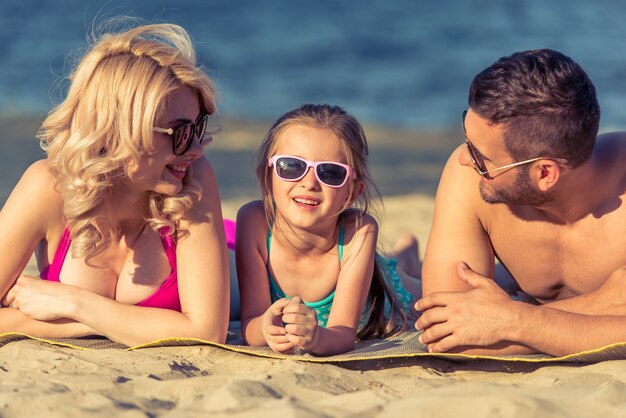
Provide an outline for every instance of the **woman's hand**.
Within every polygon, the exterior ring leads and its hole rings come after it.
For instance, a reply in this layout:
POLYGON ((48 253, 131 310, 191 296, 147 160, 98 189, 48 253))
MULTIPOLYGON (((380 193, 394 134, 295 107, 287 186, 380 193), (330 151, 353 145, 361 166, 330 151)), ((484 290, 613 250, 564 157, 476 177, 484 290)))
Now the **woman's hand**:
POLYGON ((290 299, 282 298, 272 304, 262 316, 262 334, 270 348, 277 352, 285 352, 291 350, 295 345, 288 339, 286 330, 283 326, 283 309, 290 303, 290 299))
POLYGON ((285 325, 284 329, 287 331, 287 339, 297 347, 307 350, 314 345, 318 329, 318 325, 317 316, 315 310, 304 304, 299 297, 294 297, 290 302, 283 310, 282 320, 285 325))
POLYGON ((10 306, 18 310, 33 319, 44 321, 49 321, 66 317, 66 311, 70 303, 72 286, 64 285, 60 283, 49 282, 41 279, 26 275, 21 275, 2 300, 1 303, 4 307, 10 306))

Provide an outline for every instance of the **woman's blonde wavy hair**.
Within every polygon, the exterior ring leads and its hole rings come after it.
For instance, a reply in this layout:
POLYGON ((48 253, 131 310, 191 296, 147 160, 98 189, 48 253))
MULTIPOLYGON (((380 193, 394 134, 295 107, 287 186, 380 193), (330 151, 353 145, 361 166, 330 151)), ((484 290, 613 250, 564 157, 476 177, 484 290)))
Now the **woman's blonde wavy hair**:
MULTIPOLYGON (((196 65, 196 56, 190 36, 182 27, 172 24, 153 24, 133 28, 120 32, 109 32, 95 39, 70 76, 70 87, 66 98, 45 119, 38 135, 43 148, 47 151, 49 167, 56 181, 56 187, 63 199, 63 212, 73 241, 72 257, 84 257, 87 261, 103 251, 119 238, 120 230, 98 214, 97 207, 108 198, 116 180, 133 181, 129 177, 129 168, 141 164, 141 158, 153 148, 153 124, 164 109, 168 95, 181 86, 186 86, 196 92, 202 113, 213 114, 216 110, 214 85, 207 75, 196 65)), ((153 192, 150 197, 147 222, 153 229, 173 235, 182 216, 199 198, 200 189, 193 180, 188 180, 179 193, 173 197, 153 192)))

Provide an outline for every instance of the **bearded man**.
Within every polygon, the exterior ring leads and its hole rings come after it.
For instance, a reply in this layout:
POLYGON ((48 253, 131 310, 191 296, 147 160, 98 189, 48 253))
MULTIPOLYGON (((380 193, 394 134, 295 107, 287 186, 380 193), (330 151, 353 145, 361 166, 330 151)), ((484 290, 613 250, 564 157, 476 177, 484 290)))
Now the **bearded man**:
POLYGON ((476 76, 470 87, 468 109, 462 113, 465 143, 453 152, 444 169, 437 194, 434 218, 423 267, 423 297, 415 306, 422 314, 415 324, 424 333, 419 337, 431 352, 458 352, 484 354, 513 354, 538 352, 563 355, 626 340, 626 133, 609 133, 598 136, 600 110, 592 82, 580 66, 570 58, 556 51, 544 49, 521 52, 502 58, 476 76), (520 296, 511 298, 493 281, 496 258, 515 279, 520 296))

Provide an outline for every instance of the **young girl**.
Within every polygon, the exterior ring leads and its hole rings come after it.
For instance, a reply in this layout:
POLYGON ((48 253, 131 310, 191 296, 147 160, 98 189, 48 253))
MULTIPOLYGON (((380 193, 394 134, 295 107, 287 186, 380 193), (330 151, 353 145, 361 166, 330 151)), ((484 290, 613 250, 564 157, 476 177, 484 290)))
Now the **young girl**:
POLYGON ((213 82, 196 66, 194 49, 186 30, 176 25, 160 24, 137 27, 118 33, 108 33, 90 48, 74 70, 67 98, 45 119, 40 135, 47 151, 47 159, 33 163, 18 183, 0 213, 0 228, 7 238, 0 241, 0 294, 3 306, 0 310, 0 332, 19 331, 35 336, 57 338, 99 334, 130 346, 167 337, 195 337, 223 343, 227 334, 229 285, 227 258, 219 195, 214 171, 204 157, 202 146, 210 114, 216 112, 213 82), (35 249, 42 280, 20 274, 35 249))
POLYGON ((236 257, 241 299, 242 336, 249 345, 268 345, 279 353, 298 347, 316 355, 332 355, 353 349, 356 337, 383 337, 391 334, 404 326, 405 316, 403 312, 409 310, 412 299, 392 267, 381 257, 376 256, 378 225, 368 213, 373 186, 367 166, 368 149, 364 132, 357 120, 339 107, 326 105, 305 105, 282 116, 268 132, 257 155, 256 168, 264 200, 248 203, 239 210, 237 222, 236 257))

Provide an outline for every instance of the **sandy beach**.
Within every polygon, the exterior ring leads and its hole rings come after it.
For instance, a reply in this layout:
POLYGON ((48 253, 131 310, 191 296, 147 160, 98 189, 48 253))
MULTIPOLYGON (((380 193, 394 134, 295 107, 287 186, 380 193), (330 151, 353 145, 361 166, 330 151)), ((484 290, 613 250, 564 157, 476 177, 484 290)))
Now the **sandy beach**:
POLYGON ((380 369, 352 370, 329 364, 313 364, 294 361, 265 359, 204 346, 155 348, 126 352, 118 350, 81 351, 44 345, 33 341, 13 342, 0 349, 0 371, 2 378, 0 393, 0 410, 3 417, 33 416, 76 417, 82 416, 169 417, 229 416, 242 417, 345 417, 357 415, 367 417, 445 417, 450 416, 495 417, 624 417, 626 361, 613 361, 585 366, 545 366, 532 369, 481 362, 457 363, 441 360, 428 360, 419 365, 380 369))
MULTIPOLYGON (((532 364, 478 360, 456 361, 423 357, 404 367, 401 363, 366 361, 350 365, 322 364, 262 358, 209 346, 143 348, 131 352, 119 349, 81 350, 50 345, 32 340, 21 340, 0 346, 0 417, 40 416, 77 417, 87 416, 160 417, 232 416, 237 417, 403 417, 471 416, 476 417, 626 417, 626 360, 587 364, 532 364)), ((370 141, 372 170, 384 198, 380 246, 387 249, 404 231, 412 232, 420 240, 423 253, 433 212, 434 193, 445 156, 459 143, 459 132, 413 133, 366 127, 370 141)), ((256 187, 251 168, 254 152, 270 122, 224 120, 222 132, 206 152, 218 173, 225 217, 233 218, 242 203, 256 197, 256 187)), ((16 165, 26 165, 40 154, 32 144, 37 120, 0 119, 0 129, 5 129, 0 146, 0 158, 13 169, 2 172, 16 181, 19 176, 16 165), (27 150, 13 150, 16 139, 26 145, 27 150)))

